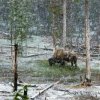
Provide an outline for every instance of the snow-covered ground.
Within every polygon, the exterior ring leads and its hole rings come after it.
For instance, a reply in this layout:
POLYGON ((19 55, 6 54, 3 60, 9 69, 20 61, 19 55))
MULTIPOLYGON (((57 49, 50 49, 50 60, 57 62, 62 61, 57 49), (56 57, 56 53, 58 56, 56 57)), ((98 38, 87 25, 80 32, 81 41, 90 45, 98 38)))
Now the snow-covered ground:
MULTIPOLYGON (((30 67, 34 65, 34 60, 48 59, 52 55, 52 51, 40 49, 43 48, 48 48, 52 49, 53 47, 51 37, 43 37, 35 36, 30 39, 27 40, 27 46, 26 47, 26 42, 24 43, 23 44, 24 47, 22 48, 24 49, 22 53, 23 53, 23 56, 21 58, 19 55, 18 60, 18 66, 30 67), (41 54, 43 55, 33 56, 34 55, 38 55, 36 54, 41 54), (28 49, 27 47, 28 45, 28 49)), ((71 88, 67 88, 69 87, 61 84, 58 86, 58 85, 52 88, 51 88, 47 91, 41 96, 36 99, 37 100, 45 100, 45 96, 46 98, 46 100, 80 100, 82 99, 77 99, 77 96, 86 95, 93 95, 91 96, 99 98, 98 100, 100 100, 100 90, 100 86, 94 86, 86 88, 77 88, 79 89, 71 88), (56 89, 58 88, 56 87, 61 87, 61 89, 56 89)), ((10 45, 10 41, 5 39, 0 39, 0 68, 12 67, 11 66, 11 62, 10 45)), ((13 95, 12 93, 13 89, 12 86, 7 83, 0 83, 0 100, 13 100, 12 95, 13 95)), ((28 88, 29 92, 28 93, 29 97, 32 97, 37 93, 50 84, 51 83, 46 83, 48 84, 37 84, 36 83, 37 87, 28 88)), ((93 69, 100 70, 100 60, 93 59, 90 63, 91 63, 91 68, 93 69)), ((81 68, 85 68, 85 62, 83 62, 79 60, 78 62, 78 66, 81 68)), ((20 86, 19 88, 21 88, 20 86)))
MULTIPOLYGON (((20 66, 25 65, 25 66, 29 65, 28 63, 29 61, 33 62, 35 60, 40 60, 44 59, 46 60, 52 56, 52 51, 50 50, 43 50, 43 48, 53 49, 52 40, 52 38, 50 37, 45 37, 41 36, 43 37, 38 36, 34 36, 30 39, 31 38, 27 39, 27 42, 24 42, 23 45, 23 56, 18 58, 19 67, 20 66), (33 56, 36 55, 38 56, 33 56)), ((10 50, 11 52, 10 47, 10 40, 4 39, 0 39, 0 66, 3 67, 10 67, 11 65, 11 55, 10 50)), ((99 69, 100 71, 100 60, 98 59, 94 59, 89 63, 91 64, 91 68, 94 69, 99 69)), ((78 61, 78 64, 80 68, 81 68, 85 67, 85 63, 81 61, 78 61)))
MULTIPOLYGON (((27 62, 40 59, 40 60, 43 59, 48 59, 51 55, 52 51, 47 50, 43 50, 43 48, 48 48, 52 49, 53 45, 52 47, 51 39, 48 37, 49 38, 36 36, 32 37, 32 38, 27 40, 27 44, 25 41, 23 44, 23 52, 22 50, 23 56, 18 58, 19 60, 18 59, 19 66, 23 65, 27 66, 28 64, 27 62), (38 56, 33 56, 36 55, 38 56)), ((10 67, 12 62, 11 61, 11 53, 10 44, 10 40, 2 39, 0 39, 0 66, 3 67, 10 67)))
MULTIPOLYGON (((44 92, 43 94, 35 98, 35 100, 82 100, 80 99, 76 99, 79 98, 81 96, 87 96, 85 95, 92 97, 97 98, 92 100, 100 100, 100 86, 95 86, 80 88, 73 88, 72 85, 68 86, 69 85, 58 84, 44 92)), ((0 100, 2 99, 3 100, 13 100, 14 94, 13 92, 12 94, 13 89, 11 85, 9 84, 1 83, 0 86, 0 100)), ((53 83, 49 83, 47 84, 36 84, 36 87, 28 87, 28 97, 30 98, 29 100, 39 93, 45 88, 49 86, 49 85, 53 83)), ((21 85, 20 87, 19 85, 18 89, 22 89, 21 85)), ((87 100, 89 99, 85 99, 83 100, 87 100)), ((22 93, 23 95, 23 90, 22 93)), ((89 100, 91 100, 90 98, 89 100)))
MULTIPOLYGON (((100 60, 95 60, 94 58, 91 62, 90 60, 91 69, 96 70, 100 70, 100 60)), ((84 68, 85 68, 86 65, 84 64, 86 63, 79 60, 78 62, 78 66, 81 68, 79 69, 84 68)))

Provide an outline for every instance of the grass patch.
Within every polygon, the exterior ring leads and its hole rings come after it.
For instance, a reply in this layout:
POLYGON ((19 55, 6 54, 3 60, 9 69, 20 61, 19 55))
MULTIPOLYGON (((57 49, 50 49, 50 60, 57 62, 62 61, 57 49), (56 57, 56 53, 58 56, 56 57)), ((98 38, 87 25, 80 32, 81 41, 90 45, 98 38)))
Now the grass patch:
POLYGON ((53 65, 54 66, 49 66, 48 61, 46 60, 38 60, 40 61, 36 61, 36 65, 37 69, 36 67, 34 71, 36 72, 33 72, 33 76, 41 77, 39 76, 46 77, 50 77, 54 78, 65 77, 69 75, 75 76, 73 75, 77 74, 78 71, 79 73, 79 68, 73 68, 70 66, 61 66, 57 64, 53 65))

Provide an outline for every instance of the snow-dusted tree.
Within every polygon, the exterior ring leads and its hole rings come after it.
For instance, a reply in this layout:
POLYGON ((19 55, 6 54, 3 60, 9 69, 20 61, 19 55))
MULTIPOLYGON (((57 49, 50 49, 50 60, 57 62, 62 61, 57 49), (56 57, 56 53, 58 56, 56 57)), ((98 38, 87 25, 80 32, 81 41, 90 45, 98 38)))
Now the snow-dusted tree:
POLYGON ((62 40, 63 48, 65 48, 66 44, 66 3, 67 5, 66 0, 63 0, 63 37, 62 35, 63 39, 62 40))
POLYGON ((52 13, 52 26, 51 24, 52 28, 51 27, 52 31, 51 34, 52 34, 53 46, 55 50, 56 48, 56 42, 55 29, 55 5, 56 1, 51 0, 50 3, 50 9, 52 13))
POLYGON ((84 7, 85 21, 85 38, 86 52, 86 78, 89 79, 91 78, 91 72, 90 59, 90 34, 89 36, 90 31, 89 20, 89 0, 84 0, 84 6, 86 7, 84 7))
POLYGON ((19 43, 22 47, 22 42, 27 39, 28 29, 30 25, 29 23, 31 18, 31 16, 30 18, 31 14, 28 10, 28 7, 30 7, 29 4, 31 3, 30 0, 29 1, 25 0, 9 0, 9 23, 8 21, 9 25, 9 29, 11 34, 11 46, 12 44, 13 43, 14 43, 14 48, 15 46, 14 52, 15 52, 13 57, 12 51, 12 47, 11 49, 12 63, 14 74, 14 91, 17 91, 17 57, 18 49, 18 45, 19 43), (14 42, 12 42, 13 40, 14 42))
POLYGON ((59 3, 60 3, 59 0, 51 0, 50 3, 50 8, 49 6, 51 17, 51 25, 52 33, 51 31, 52 35, 53 42, 53 46, 56 50, 56 45, 58 41, 57 40, 59 36, 60 31, 58 30, 62 30, 58 28, 59 26, 59 24, 57 24, 61 21, 58 22, 60 14, 60 10, 61 11, 59 3))
POLYGON ((9 29, 11 32, 13 36, 14 42, 17 43, 21 42, 27 38, 28 30, 28 29, 30 25, 30 22, 32 21, 30 21, 32 17, 32 13, 30 12, 30 8, 28 7, 31 7, 30 3, 31 5, 31 0, 27 1, 28 0, 10 0, 9 3, 9 24, 10 28, 9 29))

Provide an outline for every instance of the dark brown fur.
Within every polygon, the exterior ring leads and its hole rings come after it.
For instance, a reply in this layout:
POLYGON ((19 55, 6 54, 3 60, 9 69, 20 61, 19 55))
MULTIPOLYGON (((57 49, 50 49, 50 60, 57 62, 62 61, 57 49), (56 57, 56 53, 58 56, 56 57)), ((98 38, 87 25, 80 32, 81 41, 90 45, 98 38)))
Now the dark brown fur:
POLYGON ((55 64, 56 63, 60 63, 61 65, 65 65, 65 61, 72 63, 71 64, 71 66, 73 66, 77 67, 77 55, 75 53, 71 52, 67 52, 62 49, 56 49, 53 55, 54 56, 47 61, 49 61, 49 65, 55 64))

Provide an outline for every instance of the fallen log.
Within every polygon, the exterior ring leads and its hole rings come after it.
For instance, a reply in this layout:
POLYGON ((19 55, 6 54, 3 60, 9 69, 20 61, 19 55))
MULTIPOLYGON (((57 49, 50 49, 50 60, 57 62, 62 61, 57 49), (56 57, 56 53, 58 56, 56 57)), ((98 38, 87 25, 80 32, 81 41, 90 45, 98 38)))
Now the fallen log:
MULTIPOLYGON (((27 46, 27 48, 32 48, 45 50, 53 51, 53 49, 51 48, 43 47, 45 48, 35 47, 27 46)), ((24 45, 23 48, 26 48, 24 45)))
POLYGON ((50 55, 46 53, 42 54, 37 54, 26 56, 22 56, 23 58, 34 57, 44 55, 50 55))
POLYGON ((0 93, 9 93, 11 92, 5 91, 0 91, 0 93))
POLYGON ((60 81, 58 81, 54 83, 45 88, 38 93, 32 97, 31 96, 31 100, 33 100, 37 97, 39 96, 47 90, 51 88, 55 85, 60 83, 60 81))
MULTIPOLYGON (((36 87, 38 86, 34 84, 22 83, 17 83, 17 86, 23 86, 27 85, 27 87, 36 87)), ((13 87, 15 85, 12 83, 9 84, 13 87)))
POLYGON ((37 87, 37 85, 33 84, 21 83, 16 84, 19 86, 23 86, 27 85, 27 87, 37 87))
POLYGON ((0 96, 4 96, 9 97, 11 96, 12 97, 16 95, 10 94, 0 94, 0 96))

